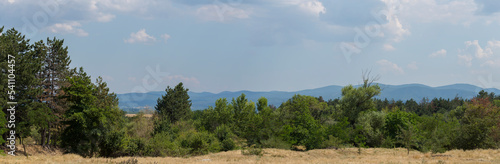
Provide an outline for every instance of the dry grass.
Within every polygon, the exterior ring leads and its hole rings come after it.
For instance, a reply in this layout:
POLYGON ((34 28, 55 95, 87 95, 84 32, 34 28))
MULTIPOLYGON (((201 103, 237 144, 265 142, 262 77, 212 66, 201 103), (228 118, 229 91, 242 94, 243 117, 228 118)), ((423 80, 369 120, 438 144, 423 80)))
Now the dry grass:
MULTIPOLYGON (((240 150, 210 154, 206 155, 186 158, 177 158, 167 157, 163 158, 143 157, 138 157, 138 163, 179 163, 183 164, 196 163, 277 163, 281 164, 310 163, 382 163, 386 164, 407 163, 429 163, 500 163, 500 150, 475 150, 467 151, 455 150, 440 154, 421 153, 417 151, 411 151, 408 156, 405 149, 389 149, 375 148, 363 149, 361 155, 359 155, 356 148, 348 148, 336 150, 329 149, 313 150, 305 152, 300 152, 287 150, 273 149, 264 149, 264 156, 250 156, 242 155, 240 150)), ((77 155, 71 154, 60 155, 60 154, 53 155, 49 154, 39 154, 28 157, 22 156, 13 157, 9 156, 0 157, 0 163, 31 163, 35 164, 52 163, 118 163, 126 161, 135 157, 107 158, 83 158, 77 155)))
MULTIPOLYGON (((153 114, 143 114, 143 117, 150 118, 154 117, 153 116, 153 114)), ((126 117, 134 117, 138 114, 125 114, 126 117)))

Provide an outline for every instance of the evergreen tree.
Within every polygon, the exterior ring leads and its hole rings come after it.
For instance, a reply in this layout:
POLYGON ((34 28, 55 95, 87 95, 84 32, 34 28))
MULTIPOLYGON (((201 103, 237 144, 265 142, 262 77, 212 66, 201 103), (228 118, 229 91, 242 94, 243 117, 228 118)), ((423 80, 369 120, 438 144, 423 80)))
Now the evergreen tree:
POLYGON ((170 88, 168 85, 165 91, 168 92, 157 100, 157 104, 155 108, 159 115, 163 119, 167 119, 169 122, 174 123, 178 121, 183 119, 190 118, 191 111, 191 107, 192 103, 188 94, 189 89, 183 87, 183 83, 181 82, 174 88, 170 88))
POLYGON ((91 82, 90 78, 81 67, 78 73, 68 78, 69 86, 62 89, 66 92, 64 97, 70 105, 70 107, 65 114, 66 121, 65 122, 68 127, 64 129, 62 136, 62 146, 66 148, 71 152, 79 154, 86 157, 92 157, 97 155, 106 156, 115 156, 123 149, 124 137, 124 133, 121 129, 123 112, 118 109, 115 105, 103 105, 103 101, 98 101, 96 97, 103 97, 104 99, 113 100, 113 94, 109 94, 106 90, 105 83, 98 84, 97 86, 91 82), (105 90, 96 89, 100 87, 105 90))
POLYGON ((61 118, 67 108, 66 103, 60 98, 64 93, 61 87, 67 86, 66 78, 71 72, 69 68, 71 61, 68 55, 68 47, 64 45, 64 40, 60 40, 55 38, 51 39, 47 38, 47 43, 45 44, 41 41, 35 45, 35 49, 43 58, 41 70, 37 75, 42 80, 41 87, 43 90, 43 94, 38 98, 43 102, 52 110, 49 112, 57 118, 47 122, 49 126, 41 128, 42 145, 49 145, 53 133, 60 133, 62 130, 62 124, 60 124, 61 118), (57 129, 54 131, 50 129, 57 129))
MULTIPOLYGON (((2 63, 2 81, 6 83, 3 85, 7 84, 5 76, 9 73, 6 69, 13 69, 13 72, 15 76, 15 84, 14 93, 15 100, 11 100, 17 102, 16 111, 16 135, 19 136, 21 143, 23 143, 23 139, 29 135, 30 129, 30 121, 29 114, 30 110, 37 106, 37 96, 39 96, 41 92, 40 88, 38 87, 40 82, 35 76, 40 70, 42 57, 32 50, 33 46, 29 44, 29 39, 14 29, 10 29, 1 35, 0 43, 1 47, 2 61, 6 60, 8 55, 12 55, 15 62, 11 63, 2 63), (10 64, 7 68, 4 64, 10 64)), ((8 88, 2 88, 3 93, 7 93, 8 88)), ((4 96, 1 101, 5 101, 7 100, 4 96)))

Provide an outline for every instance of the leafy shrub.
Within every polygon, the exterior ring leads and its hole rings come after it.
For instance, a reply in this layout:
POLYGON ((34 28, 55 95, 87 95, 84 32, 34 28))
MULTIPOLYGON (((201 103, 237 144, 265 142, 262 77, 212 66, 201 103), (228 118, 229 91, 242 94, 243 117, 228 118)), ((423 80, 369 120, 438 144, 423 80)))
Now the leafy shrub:
POLYGON ((147 151, 147 145, 148 147, 146 140, 142 138, 131 138, 133 139, 129 139, 126 149, 127 154, 131 156, 142 156, 146 155, 147 151))
POLYGON ((180 134, 178 138, 176 138, 175 142, 183 148, 187 150, 188 150, 188 154, 193 155, 201 155, 206 154, 210 152, 217 152, 221 150, 221 145, 217 138, 212 134, 210 134, 207 132, 198 132, 194 130, 189 130, 191 131, 185 131, 180 134))
POLYGON ((290 149, 292 145, 286 142, 278 137, 274 136, 271 136, 269 139, 261 141, 261 143, 262 147, 267 148, 272 148, 285 149, 289 150, 290 149))
POLYGON ((320 148, 335 149, 341 148, 343 147, 342 142, 343 141, 338 138, 331 135, 329 135, 328 138, 328 140, 323 141, 320 147, 320 148))
POLYGON ((229 127, 224 124, 222 125, 217 127, 215 131, 215 134, 218 139, 221 143, 222 149, 222 151, 227 151, 232 150, 236 148, 236 144, 233 139, 235 135, 232 132, 229 127))

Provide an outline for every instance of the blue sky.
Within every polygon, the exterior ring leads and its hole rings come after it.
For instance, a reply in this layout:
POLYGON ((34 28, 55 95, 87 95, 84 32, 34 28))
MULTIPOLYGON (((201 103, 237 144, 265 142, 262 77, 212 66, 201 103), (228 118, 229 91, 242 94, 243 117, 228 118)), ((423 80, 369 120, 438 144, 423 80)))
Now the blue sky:
POLYGON ((372 75, 380 75, 379 83, 392 84, 420 83, 431 86, 439 86, 457 83, 466 83, 488 88, 500 88, 500 3, 492 0, 463 0, 459 1, 437 0, 402 1, 390 0, 354 0, 350 1, 338 0, 141 0, 46 0, 40 2, 36 0, 0 0, 0 24, 8 28, 15 28, 34 41, 54 37, 65 39, 72 62, 71 67, 82 67, 93 77, 102 76, 112 91, 118 93, 160 91, 181 81, 193 92, 214 92, 243 90, 262 91, 293 91, 333 85, 360 84, 363 70, 371 70, 372 75))

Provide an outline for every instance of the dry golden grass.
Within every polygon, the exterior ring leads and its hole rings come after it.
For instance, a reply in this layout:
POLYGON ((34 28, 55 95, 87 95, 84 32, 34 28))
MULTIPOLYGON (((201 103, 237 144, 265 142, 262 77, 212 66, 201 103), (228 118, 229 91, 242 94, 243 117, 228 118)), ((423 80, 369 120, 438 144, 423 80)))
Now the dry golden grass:
MULTIPOLYGON (((144 114, 143 117, 150 118, 154 117, 153 116, 153 114, 144 114)), ((126 117, 134 117, 138 114, 125 114, 126 117)))
POLYGON ((58 155, 45 154, 34 155, 29 157, 21 156, 6 156, 0 157, 0 163, 40 164, 49 163, 120 163, 134 158, 138 160, 138 163, 178 163, 182 164, 197 163, 273 163, 285 164, 306 163, 382 163, 387 164, 406 163, 429 163, 500 163, 500 150, 475 150, 467 151, 455 150, 440 154, 422 153, 412 150, 408 156, 405 149, 390 149, 376 148, 362 149, 361 155, 359 155, 356 148, 348 148, 336 150, 328 149, 313 150, 305 152, 300 152, 287 150, 273 149, 264 149, 264 156, 248 156, 242 155, 240 150, 210 154, 206 155, 186 158, 161 157, 139 157, 103 158, 83 158, 80 156, 72 154, 58 155))

